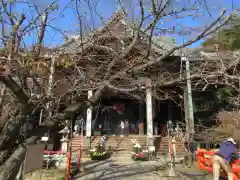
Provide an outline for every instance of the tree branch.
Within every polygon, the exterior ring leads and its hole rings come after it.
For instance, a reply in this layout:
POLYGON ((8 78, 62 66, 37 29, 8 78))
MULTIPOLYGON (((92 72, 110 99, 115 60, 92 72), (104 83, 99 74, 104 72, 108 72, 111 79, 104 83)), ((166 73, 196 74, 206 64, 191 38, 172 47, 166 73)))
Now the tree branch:
POLYGON ((4 84, 5 84, 7 88, 8 88, 12 91, 15 96, 19 101, 20 102, 26 106, 24 107, 29 107, 29 98, 24 92, 22 88, 14 81, 10 75, 3 75, 5 76, 0 76, 0 81, 4 84))
POLYGON ((45 34, 45 30, 47 23, 46 25, 48 17, 48 13, 47 11, 43 13, 41 22, 40 29, 38 35, 38 40, 35 46, 35 55, 38 57, 40 53, 41 49, 42 42, 45 34))
POLYGON ((12 53, 16 45, 16 38, 17 32, 25 19, 25 15, 22 13, 20 18, 19 19, 16 23, 17 24, 14 24, 11 30, 10 37, 7 43, 8 47, 7 49, 10 55, 12 53))

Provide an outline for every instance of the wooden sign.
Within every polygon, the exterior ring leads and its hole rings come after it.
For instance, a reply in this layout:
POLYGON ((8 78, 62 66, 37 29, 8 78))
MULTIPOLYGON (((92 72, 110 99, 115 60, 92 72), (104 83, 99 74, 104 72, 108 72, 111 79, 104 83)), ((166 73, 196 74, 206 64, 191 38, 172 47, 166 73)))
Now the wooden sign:
POLYGON ((43 155, 45 144, 32 144, 34 145, 30 145, 27 147, 26 158, 25 169, 25 173, 31 172, 31 171, 42 168, 43 166, 43 155))

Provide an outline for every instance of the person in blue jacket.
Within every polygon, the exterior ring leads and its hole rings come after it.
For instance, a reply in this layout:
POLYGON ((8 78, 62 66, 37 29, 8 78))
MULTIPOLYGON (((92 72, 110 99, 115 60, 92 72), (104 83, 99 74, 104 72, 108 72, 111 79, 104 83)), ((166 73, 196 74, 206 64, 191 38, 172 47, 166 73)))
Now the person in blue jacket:
POLYGON ((212 158, 213 168, 213 179, 215 180, 219 180, 220 172, 220 168, 221 168, 226 172, 228 176, 228 180, 232 180, 234 179, 234 175, 232 171, 231 164, 231 160, 234 154, 235 155, 237 153, 237 149, 235 140, 232 138, 230 138, 226 141, 221 143, 220 146, 219 150, 216 153, 212 158))

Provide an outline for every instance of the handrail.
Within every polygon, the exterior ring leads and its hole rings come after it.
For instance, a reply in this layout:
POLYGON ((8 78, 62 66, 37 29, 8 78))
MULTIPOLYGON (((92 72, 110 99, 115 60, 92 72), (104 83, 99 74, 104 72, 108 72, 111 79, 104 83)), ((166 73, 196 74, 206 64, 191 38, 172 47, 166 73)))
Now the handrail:
MULTIPOLYGON (((208 151, 204 149, 197 149, 196 153, 197 155, 197 162, 199 169, 205 170, 209 172, 210 173, 214 172, 213 171, 211 157, 212 156, 217 152, 213 151, 208 151)), ((240 159, 235 160, 232 164, 231 164, 234 175, 234 180, 238 180, 239 179, 238 175, 240 171, 240 165, 237 165, 240 163, 240 159)), ((240 154, 240 152, 237 153, 240 154)))

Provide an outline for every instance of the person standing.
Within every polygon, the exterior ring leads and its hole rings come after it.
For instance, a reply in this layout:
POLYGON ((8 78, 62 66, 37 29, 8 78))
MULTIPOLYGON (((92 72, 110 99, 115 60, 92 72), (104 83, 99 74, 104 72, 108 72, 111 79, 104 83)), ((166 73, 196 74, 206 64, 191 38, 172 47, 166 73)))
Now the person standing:
POLYGON ((140 122, 138 121, 137 120, 136 127, 136 134, 139 134, 139 126, 140 122))
POLYGON ((127 119, 125 119, 124 128, 125 126, 125 135, 129 135, 129 123, 127 119))
POLYGON ((137 134, 136 126, 133 122, 131 125, 131 129, 130 133, 133 134, 137 134))
POLYGON ((234 175, 232 171, 231 164, 230 165, 233 155, 237 153, 237 149, 235 140, 232 138, 230 138, 226 141, 220 144, 220 148, 212 158, 213 168, 213 176, 214 180, 219 180, 220 172, 221 167, 226 173, 228 176, 228 180, 232 180, 234 179, 234 175))
POLYGON ((121 133, 121 137, 125 136, 124 135, 124 121, 122 120, 120 124, 120 127, 121 131, 120 129, 121 133))
POLYGON ((154 125, 154 135, 158 135, 158 124, 156 122, 154 125))
POLYGON ((143 121, 139 123, 139 129, 138 127, 139 131, 139 135, 144 135, 144 125, 143 121))
POLYGON ((73 132, 74 136, 77 136, 81 134, 80 128, 81 130, 81 124, 83 121, 83 119, 78 117, 75 121, 74 130, 74 134, 73 132))

